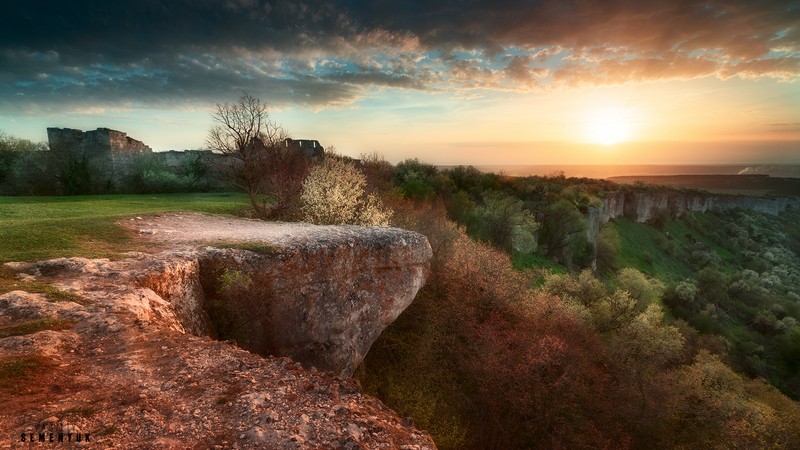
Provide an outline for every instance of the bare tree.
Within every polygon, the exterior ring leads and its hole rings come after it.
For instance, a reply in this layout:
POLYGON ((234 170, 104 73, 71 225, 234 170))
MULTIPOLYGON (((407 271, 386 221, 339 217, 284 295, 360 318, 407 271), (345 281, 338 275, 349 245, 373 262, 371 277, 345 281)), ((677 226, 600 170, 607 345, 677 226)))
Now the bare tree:
MULTIPOLYGON (((219 161, 219 170, 230 184, 245 191, 257 216, 264 218, 283 206, 273 190, 278 182, 277 177, 270 177, 269 174, 280 169, 276 164, 286 161, 296 161, 296 158, 285 158, 287 133, 278 125, 269 118, 268 106, 260 100, 245 92, 236 103, 217 104, 211 115, 215 124, 211 129, 206 143, 210 148, 225 155, 219 161)), ((284 186, 278 186, 279 191, 285 190, 284 186)))

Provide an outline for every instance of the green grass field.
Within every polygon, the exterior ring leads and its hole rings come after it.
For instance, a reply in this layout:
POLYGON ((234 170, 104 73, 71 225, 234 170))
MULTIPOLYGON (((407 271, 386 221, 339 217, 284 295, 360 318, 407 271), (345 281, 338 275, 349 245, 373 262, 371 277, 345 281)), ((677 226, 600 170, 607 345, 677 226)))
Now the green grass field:
POLYGON ((546 256, 535 253, 523 253, 515 252, 512 257, 512 262, 515 269, 520 270, 532 268, 541 268, 555 274, 563 274, 567 273, 566 269, 561 265, 547 258, 546 256))
POLYGON ((630 267, 663 280, 676 281, 692 276, 694 271, 679 255, 686 243, 682 235, 673 238, 671 243, 664 233, 648 225, 632 222, 620 217, 614 223, 619 239, 619 267, 630 267), (665 250, 669 244, 674 248, 672 252, 665 250))
MULTIPOLYGON (((730 275, 738 269, 732 262, 736 257, 731 251, 716 244, 713 239, 700 231, 692 228, 684 220, 672 220, 667 223, 665 231, 660 231, 649 225, 631 222, 623 218, 619 218, 614 223, 619 239, 619 267, 631 267, 666 281, 679 281, 694 275, 696 271, 687 261, 688 253, 693 250, 696 241, 702 243, 705 248, 717 254, 720 258, 720 270, 730 275)), ((700 214, 695 217, 697 221, 712 220, 706 215, 700 214)))
POLYGON ((81 256, 88 257, 112 257, 126 251, 137 250, 129 233, 114 222, 130 216, 171 211, 193 211, 223 214, 229 214, 249 208, 245 195, 237 193, 203 193, 197 194, 122 195, 55 197, 0 197, 0 262, 17 261, 34 261, 57 257, 81 256))

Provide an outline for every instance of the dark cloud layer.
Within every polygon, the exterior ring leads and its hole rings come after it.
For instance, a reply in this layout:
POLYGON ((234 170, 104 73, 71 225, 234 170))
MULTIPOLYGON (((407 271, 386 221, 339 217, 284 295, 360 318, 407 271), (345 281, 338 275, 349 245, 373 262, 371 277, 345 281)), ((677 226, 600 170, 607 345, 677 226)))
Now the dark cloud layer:
POLYGON ((248 0, 25 1, 6 6, 0 21, 0 108, 39 108, 112 104, 171 103, 225 100, 245 89, 279 104, 288 103, 324 106, 352 102, 372 87, 443 90, 484 89, 541 89, 550 87, 610 84, 713 76, 797 80, 800 75, 800 1, 695 1, 645 2, 634 0, 547 0, 355 1, 299 2, 248 0))

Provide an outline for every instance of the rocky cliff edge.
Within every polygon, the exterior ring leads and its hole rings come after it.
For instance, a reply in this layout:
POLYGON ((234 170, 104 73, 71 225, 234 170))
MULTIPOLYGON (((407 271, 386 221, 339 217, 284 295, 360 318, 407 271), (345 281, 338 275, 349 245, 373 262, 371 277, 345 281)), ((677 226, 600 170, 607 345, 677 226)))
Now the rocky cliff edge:
POLYGON ((276 224, 191 214, 132 219, 128 225, 161 252, 131 254, 123 260, 58 259, 36 263, 8 263, 4 269, 19 279, 21 286, 36 286, 40 294, 19 290, 0 295, 0 426, 10 447, 27 447, 22 438, 67 439, 90 438, 92 446, 107 448, 364 448, 411 449, 436 448, 427 433, 417 430, 376 399, 362 393, 356 381, 348 378, 379 334, 410 303, 426 278, 431 251, 426 239, 416 233, 393 229, 276 224))

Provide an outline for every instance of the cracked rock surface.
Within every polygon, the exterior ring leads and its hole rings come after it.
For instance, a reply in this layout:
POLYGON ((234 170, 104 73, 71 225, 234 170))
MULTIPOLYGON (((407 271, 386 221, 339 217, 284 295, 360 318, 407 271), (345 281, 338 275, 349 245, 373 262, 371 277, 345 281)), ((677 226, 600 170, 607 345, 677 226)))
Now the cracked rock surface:
POLYGON ((357 364, 353 357, 359 345, 368 348, 383 328, 405 308, 424 281, 431 250, 422 236, 400 230, 347 227, 318 227, 299 225, 294 234, 290 223, 281 235, 261 222, 247 221, 240 230, 257 230, 238 237, 207 235, 223 219, 227 234, 238 219, 188 214, 142 219, 158 253, 134 254, 117 261, 68 258, 29 264, 7 263, 20 279, 51 285, 71 294, 64 299, 19 290, 0 295, 0 374, 7 373, 0 380, 0 429, 4 430, 3 447, 28 447, 20 438, 22 433, 90 434, 90 443, 98 448, 345 448, 427 449, 436 447, 427 433, 415 429, 376 399, 362 393, 356 381, 346 377, 357 364), (204 302, 225 303, 250 288, 257 299, 283 302, 268 309, 261 326, 266 350, 302 349, 298 357, 258 355, 227 341, 212 339, 219 331, 204 302), (260 252, 207 245, 216 241, 268 243, 270 251, 260 252), (338 345, 348 356, 340 368, 325 367, 326 360, 313 357, 335 354, 338 345), (241 285, 219 290, 219 277, 226 272, 240 274, 241 285), (204 237, 191 236, 170 226, 174 222, 193 227, 202 226, 204 237), (289 323, 291 332, 278 331, 289 323), (403 278, 404 288, 393 286, 403 278))

